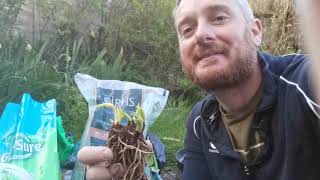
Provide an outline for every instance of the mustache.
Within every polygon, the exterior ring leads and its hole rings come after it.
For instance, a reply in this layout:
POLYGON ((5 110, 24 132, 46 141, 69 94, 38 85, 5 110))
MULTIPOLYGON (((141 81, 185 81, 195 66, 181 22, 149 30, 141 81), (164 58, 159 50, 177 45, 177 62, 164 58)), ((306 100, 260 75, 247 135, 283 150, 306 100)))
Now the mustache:
POLYGON ((195 58, 199 60, 216 54, 223 54, 225 53, 227 48, 225 48, 227 47, 223 44, 212 43, 205 46, 197 46, 195 49, 194 54, 195 58))

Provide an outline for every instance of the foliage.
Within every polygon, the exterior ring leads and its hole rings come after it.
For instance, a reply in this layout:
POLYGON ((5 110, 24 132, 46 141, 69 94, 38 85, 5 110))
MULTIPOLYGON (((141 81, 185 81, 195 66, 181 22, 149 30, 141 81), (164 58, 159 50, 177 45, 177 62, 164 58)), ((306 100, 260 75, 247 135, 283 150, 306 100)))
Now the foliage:
MULTIPOLYGON (((178 61, 177 41, 174 27, 173 19, 171 16, 174 3, 173 1, 163 0, 152 1, 146 0, 137 0, 133 1, 128 1, 131 9, 126 11, 122 10, 123 14, 122 16, 112 15, 118 13, 111 10, 110 13, 111 17, 115 17, 109 22, 117 38, 111 41, 115 44, 108 44, 114 47, 123 47, 128 61, 132 63, 134 68, 143 69, 142 74, 146 77, 155 77, 157 78, 156 82, 160 85, 169 89, 178 84, 179 79, 182 75, 181 67, 178 61)), ((143 83, 152 80, 150 79, 144 79, 143 83)))
POLYGON ((175 155, 179 149, 183 148, 183 144, 185 132, 185 127, 187 118, 191 110, 192 102, 184 100, 180 100, 169 98, 169 102, 164 110, 153 126, 148 130, 157 134, 161 139, 166 146, 167 166, 176 168, 176 160, 175 155))
MULTIPOLYGON (((178 58, 177 43, 173 20, 171 16, 174 2, 167 0, 129 0, 107 1, 111 3, 104 4, 97 0, 95 1, 82 1, 71 6, 67 4, 68 10, 65 12, 57 12, 53 22, 55 28, 55 32, 52 45, 49 49, 56 49, 51 56, 56 56, 62 54, 61 50, 66 48, 66 46, 71 46, 70 42, 72 42, 80 36, 86 36, 83 40, 85 47, 82 47, 80 56, 84 55, 90 59, 105 48, 107 56, 112 59, 116 59, 119 49, 123 48, 123 55, 126 62, 130 64, 131 69, 137 69, 140 73, 133 79, 137 82, 147 84, 152 84, 170 89, 175 89, 179 83, 179 79, 183 76, 178 58), (92 9, 96 9, 94 13, 92 9)), ((52 5, 50 10, 47 6, 41 5, 44 12, 43 14, 50 14, 51 9, 56 9, 58 0, 56 0, 56 5, 52 5)), ((45 4, 44 1, 39 1, 39 4, 45 4)), ((42 20, 46 22, 48 18, 42 20)), ((110 58, 106 63, 110 63, 110 58)), ((49 15, 43 15, 44 18, 49 15)), ((82 61, 89 61, 87 59, 82 61)))
POLYGON ((253 7, 255 15, 261 20, 264 28, 263 35, 264 36, 262 46, 262 50, 270 52, 277 55, 282 55, 288 53, 300 53, 303 49, 302 42, 303 38, 298 28, 298 23, 295 11, 295 5, 294 0, 258 0, 250 0, 250 2, 253 7))
POLYGON ((126 77, 126 71, 122 71, 126 65, 122 63, 122 53, 120 52, 113 64, 103 64, 104 52, 99 53, 96 59, 90 64, 86 63, 80 64, 76 63, 77 56, 83 40, 75 41, 70 52, 69 47, 66 48, 65 53, 60 55, 59 63, 54 64, 48 64, 47 59, 43 58, 51 51, 47 47, 48 41, 37 48, 32 46, 21 37, 10 42, 3 44, 0 50, 0 60, 2 63, 0 67, 0 96, 0 109, 3 109, 6 103, 10 101, 19 102, 23 92, 27 92, 31 93, 35 99, 42 101, 47 100, 52 98, 56 98, 58 103, 58 113, 62 115, 64 124, 67 130, 74 132, 78 140, 84 128, 86 120, 88 116, 87 104, 73 83, 73 76, 78 72, 86 73, 107 79, 120 79, 126 77), (65 65, 62 67, 58 67, 60 63, 65 65))
POLYGON ((15 34, 16 33, 14 29, 14 27, 18 19, 19 14, 25 1, 26 0, 2 0, 0 3, 0 36, 2 41, 6 39, 7 39, 8 36, 11 36, 15 34))

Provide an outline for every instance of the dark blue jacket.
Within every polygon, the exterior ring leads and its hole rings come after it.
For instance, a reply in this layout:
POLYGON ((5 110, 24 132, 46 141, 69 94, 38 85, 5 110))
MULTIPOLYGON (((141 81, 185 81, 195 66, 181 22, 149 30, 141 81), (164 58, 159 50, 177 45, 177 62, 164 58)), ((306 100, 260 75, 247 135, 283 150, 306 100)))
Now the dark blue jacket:
POLYGON ((217 103, 213 96, 209 96, 195 105, 189 118, 187 125, 187 131, 185 141, 185 152, 184 167, 182 177, 183 180, 243 180, 247 179, 252 180, 320 180, 320 134, 319 106, 314 102, 311 90, 311 79, 309 74, 310 62, 302 55, 290 55, 278 57, 258 52, 263 74, 264 86, 263 97, 258 107, 251 127, 258 131, 264 144, 264 150, 255 162, 245 163, 237 152, 234 151, 227 132, 223 123, 221 117, 217 103))

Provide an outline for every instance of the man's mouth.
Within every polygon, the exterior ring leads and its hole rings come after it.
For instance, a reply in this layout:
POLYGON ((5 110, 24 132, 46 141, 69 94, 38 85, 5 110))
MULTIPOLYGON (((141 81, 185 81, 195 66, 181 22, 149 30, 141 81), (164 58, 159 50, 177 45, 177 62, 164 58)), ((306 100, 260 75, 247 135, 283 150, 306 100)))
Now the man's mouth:
POLYGON ((222 49, 221 51, 217 51, 213 52, 212 51, 207 53, 200 53, 196 55, 196 59, 199 61, 204 60, 202 59, 207 59, 214 58, 216 56, 220 55, 224 55, 224 51, 222 49))

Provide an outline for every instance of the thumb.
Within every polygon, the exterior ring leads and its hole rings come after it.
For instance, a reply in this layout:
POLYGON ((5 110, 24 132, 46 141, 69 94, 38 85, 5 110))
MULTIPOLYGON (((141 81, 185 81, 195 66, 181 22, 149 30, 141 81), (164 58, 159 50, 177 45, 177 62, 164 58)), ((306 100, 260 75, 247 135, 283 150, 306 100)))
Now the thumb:
POLYGON ((123 168, 121 164, 119 163, 114 163, 116 164, 112 164, 110 168, 110 173, 115 176, 117 176, 121 174, 119 173, 123 171, 123 168))

